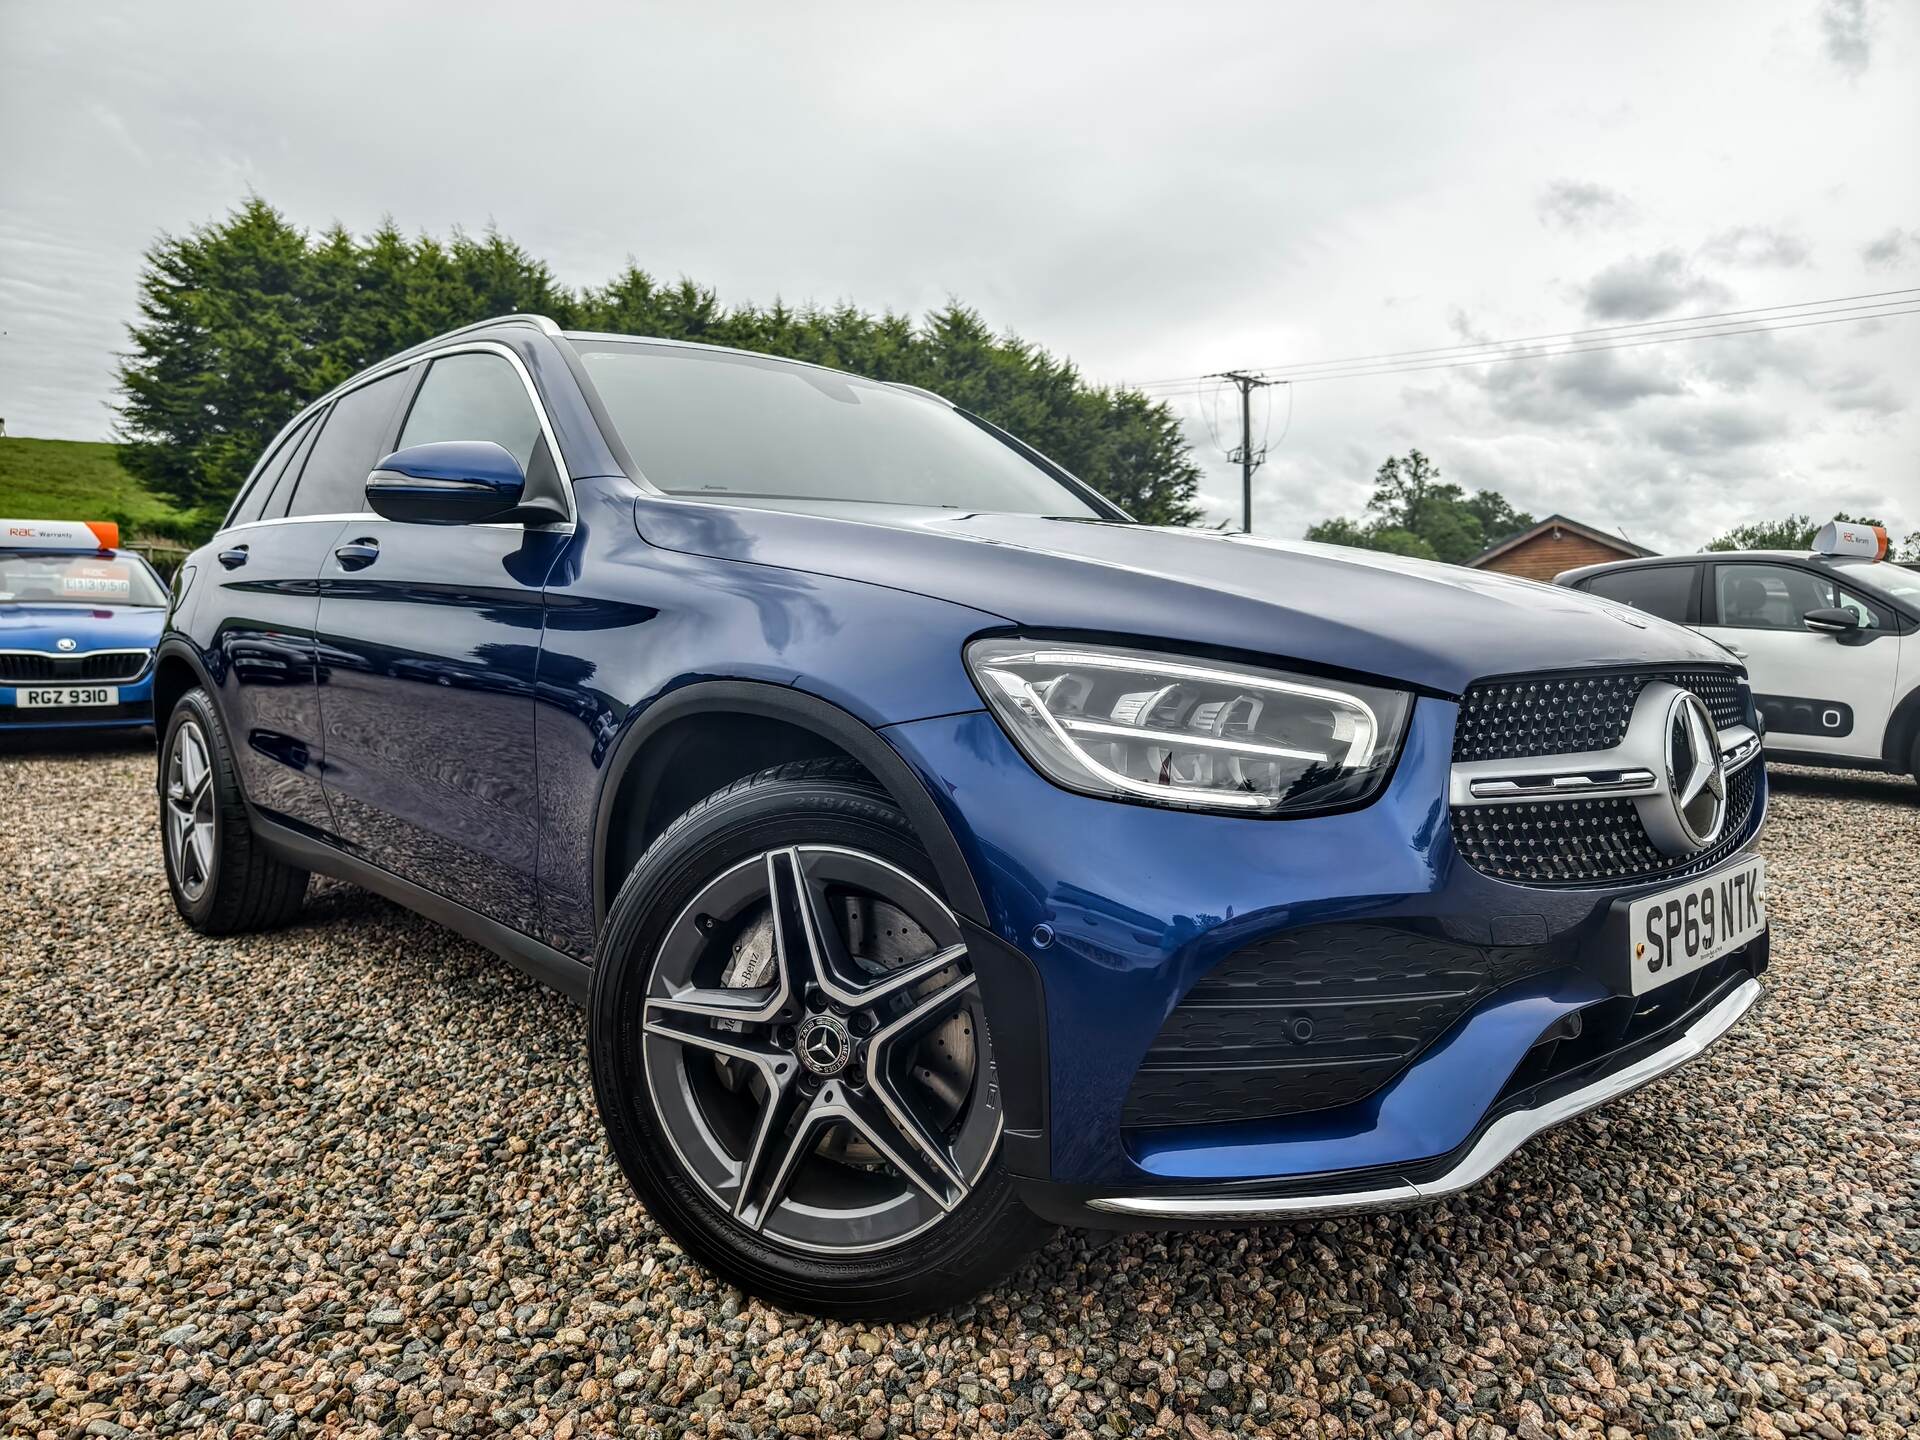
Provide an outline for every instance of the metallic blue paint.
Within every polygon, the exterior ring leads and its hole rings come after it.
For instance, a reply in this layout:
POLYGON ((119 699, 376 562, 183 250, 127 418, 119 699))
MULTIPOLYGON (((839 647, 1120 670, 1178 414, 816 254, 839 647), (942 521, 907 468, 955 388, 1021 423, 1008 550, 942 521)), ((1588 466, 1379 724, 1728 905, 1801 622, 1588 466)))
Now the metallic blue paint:
POLYGON ((1592 976, 1568 968, 1511 985, 1473 1011, 1383 1089, 1353 1104, 1279 1121, 1269 1120, 1228 1127, 1198 1127, 1151 1132, 1131 1149, 1141 1170, 1160 1179, 1199 1180, 1241 1179, 1251 1175, 1288 1178, 1403 1164, 1445 1156, 1463 1144, 1493 1105, 1501 1089, 1533 1045, 1560 1018, 1607 998, 1608 989, 1592 976))
POLYGON ((450 527, 359 518, 345 523, 338 545, 372 547, 378 559, 350 569, 331 553, 322 560, 317 618, 317 707, 325 741, 321 768, 336 834, 351 851, 486 916, 531 933, 538 923, 535 698, 545 606, 542 584, 569 536, 514 526, 450 527))
MULTIPOLYGON (((1492 917, 1538 916, 1543 940, 1596 938, 1614 900, 1660 886, 1588 890, 1537 889, 1491 880, 1464 864, 1452 846, 1444 802, 1455 714, 1453 703, 1424 696, 1417 702, 1395 774, 1377 802, 1349 813, 1296 821, 1203 815, 1095 799, 1059 790, 1027 766, 991 716, 982 711, 893 726, 883 733, 933 790, 979 882, 994 932, 1025 952, 1042 976, 1047 997, 1053 1174, 1087 1184, 1122 1183, 1142 1177, 1120 1136, 1119 1117, 1129 1082, 1167 1016, 1201 975, 1229 954, 1278 931, 1329 921, 1395 919, 1427 922, 1464 944, 1492 944, 1492 917), (1033 947, 1032 932, 1043 923, 1054 932, 1050 946, 1033 947)), ((1473 1046, 1497 1087, 1553 1017, 1547 1016, 1522 1044, 1507 1030, 1504 1045, 1473 1046)), ((1477 1120, 1484 1110, 1465 1093, 1442 1099, 1461 1124, 1477 1120)), ((1190 1143, 1176 1131, 1155 1140, 1155 1156, 1185 1153, 1190 1143)), ((1277 1174, 1249 1156, 1239 1175, 1277 1174)), ((1246 1144, 1281 1144, 1270 1125, 1246 1144)), ((1212 1139, 1190 1144, 1215 1151, 1226 1136, 1205 1126, 1212 1139)))
POLYGON ((336 832, 319 770, 323 744, 315 684, 318 660, 315 626, 319 607, 320 573, 344 527, 335 517, 287 520, 239 527, 222 533, 191 559, 197 570, 190 614, 206 621, 190 633, 231 737, 241 784, 251 803, 267 817, 324 833, 336 832))
POLYGON ((411 446, 384 456, 369 477, 365 491, 369 505, 380 514, 396 521, 449 525, 488 522, 517 508, 526 486, 526 477, 518 461, 503 446, 491 441, 445 441, 411 446))
POLYGON ((1470 944, 1491 945, 1494 918, 1522 917, 1543 939, 1594 940, 1615 901, 1656 887, 1562 890, 1510 886, 1473 872, 1454 851, 1444 802, 1458 695, 1476 677, 1571 665, 1727 660, 1702 637, 1565 590, 1387 557, 1184 531, 875 505, 726 504, 659 495, 634 476, 568 345, 527 326, 503 325, 483 336, 514 349, 536 381, 578 509, 572 526, 427 527, 364 517, 260 524, 226 531, 192 559, 202 577, 171 622, 170 637, 207 677, 239 746, 243 787, 256 810, 585 963, 599 923, 604 817, 653 705, 707 681, 748 682, 760 696, 803 695, 880 748, 972 879, 984 923, 1033 967, 1043 993, 1047 1148, 1036 1149, 1046 1179, 1088 1187, 1259 1179, 1420 1160, 1460 1143, 1533 1041, 1563 1012, 1603 995, 1599 980, 1577 966, 1495 994, 1386 1088, 1359 1105, 1289 1120, 1159 1131, 1130 1142, 1118 1123, 1129 1082, 1162 1023, 1200 975, 1245 944, 1303 924, 1391 918, 1470 944), (961 660, 968 639, 1013 628, 1140 639, 1395 684, 1419 693, 1386 791, 1367 806, 1307 820, 1206 815, 1092 798, 1057 789, 1028 765, 984 708, 961 660), (348 571, 332 551, 362 541, 376 558, 348 571), (229 570, 215 556, 244 544, 245 563, 229 570))
MULTIPOLYGON (((596 932, 593 806, 621 739, 652 700, 703 679, 743 680, 806 690, 872 728, 915 716, 975 708, 981 703, 958 660, 963 640, 999 618, 926 597, 883 589, 823 574, 714 559, 650 546, 634 526, 638 490, 626 479, 596 478, 575 482, 578 527, 547 580, 546 632, 541 646, 538 732, 542 828, 542 939, 557 947, 586 955, 596 932)), ((702 506, 715 530, 730 531, 746 518, 741 511, 702 506)))

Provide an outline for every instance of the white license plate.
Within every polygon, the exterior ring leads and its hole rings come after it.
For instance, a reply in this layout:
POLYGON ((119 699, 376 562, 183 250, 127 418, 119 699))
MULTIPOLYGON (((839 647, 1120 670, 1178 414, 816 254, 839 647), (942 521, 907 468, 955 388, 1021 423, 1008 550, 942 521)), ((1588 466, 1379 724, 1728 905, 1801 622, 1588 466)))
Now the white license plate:
POLYGON ((1704 967, 1758 936, 1767 926, 1763 860, 1753 857, 1688 883, 1631 903, 1629 917, 1631 993, 1641 995, 1704 967))
POLYGON ((117 686, 98 686, 82 687, 62 686, 58 687, 17 688, 16 693, 17 702, 21 707, 34 708, 89 707, 110 706, 119 704, 119 691, 117 686))

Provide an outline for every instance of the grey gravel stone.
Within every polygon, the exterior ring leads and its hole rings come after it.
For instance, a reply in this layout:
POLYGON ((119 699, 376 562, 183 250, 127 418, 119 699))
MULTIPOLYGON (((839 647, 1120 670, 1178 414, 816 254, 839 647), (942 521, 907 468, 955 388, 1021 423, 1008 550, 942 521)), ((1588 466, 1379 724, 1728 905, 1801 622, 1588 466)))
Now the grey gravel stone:
POLYGON ((1254 1230, 1117 1237, 1064 1233, 1003 1288, 955 1315, 894 1327, 831 1323, 773 1310, 701 1272, 651 1224, 607 1155, 590 1097, 581 1013, 451 934, 349 887, 317 883, 300 924, 275 934, 209 941, 177 922, 160 880, 149 750, 0 757, 0 1258, 0 1431, 36 1436, 207 1435, 863 1436, 1216 1437, 1317 1435, 1899 1437, 1920 1427, 1920 791, 1905 780, 1783 772, 1766 843, 1776 928, 1769 998, 1757 1016, 1689 1069, 1533 1143, 1479 1190, 1428 1210, 1254 1230))

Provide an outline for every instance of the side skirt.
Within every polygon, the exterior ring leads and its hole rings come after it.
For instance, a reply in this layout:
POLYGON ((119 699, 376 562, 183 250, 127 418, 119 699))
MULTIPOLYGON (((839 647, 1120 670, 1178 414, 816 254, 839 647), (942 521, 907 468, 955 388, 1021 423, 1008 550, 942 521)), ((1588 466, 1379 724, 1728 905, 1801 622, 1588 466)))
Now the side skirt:
POLYGON ((269 850, 286 863, 361 886, 450 929, 496 953, 523 972, 579 1004, 585 1004, 591 989, 591 966, 541 942, 377 866, 346 853, 331 844, 263 817, 249 805, 249 816, 253 832, 269 850))

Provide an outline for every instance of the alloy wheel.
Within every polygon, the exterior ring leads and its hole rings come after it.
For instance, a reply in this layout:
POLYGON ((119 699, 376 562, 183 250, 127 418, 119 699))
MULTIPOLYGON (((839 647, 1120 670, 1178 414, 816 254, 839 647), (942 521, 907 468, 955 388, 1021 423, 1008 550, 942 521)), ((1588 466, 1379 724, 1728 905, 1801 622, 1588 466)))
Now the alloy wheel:
POLYGON ((174 733, 168 764, 164 801, 165 839, 176 882, 188 900, 199 900, 212 878, 216 841, 216 808, 210 750, 204 733, 198 723, 190 719, 181 723, 174 733))
POLYGON ((875 856, 830 845, 774 849, 735 865, 704 885, 661 941, 644 1006, 642 1050, 653 1105, 676 1154, 709 1197, 749 1231, 801 1250, 850 1255, 900 1244, 937 1222, 965 1200, 992 1157, 1001 1129, 1001 1109, 977 986, 958 924, 949 908, 914 877, 875 856))

